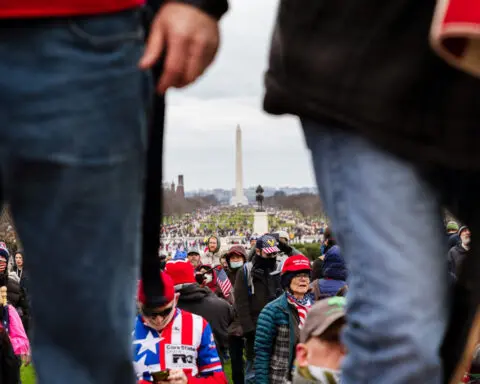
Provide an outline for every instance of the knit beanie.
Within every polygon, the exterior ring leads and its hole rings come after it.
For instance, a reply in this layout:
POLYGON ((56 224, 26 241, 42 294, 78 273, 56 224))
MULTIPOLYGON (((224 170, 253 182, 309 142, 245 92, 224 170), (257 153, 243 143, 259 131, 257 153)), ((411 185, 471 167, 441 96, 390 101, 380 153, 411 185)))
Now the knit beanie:
POLYGON ((153 287, 149 288, 148 292, 156 292, 155 295, 152 295, 148 298, 145 292, 144 282, 141 280, 138 285, 137 300, 143 305, 150 308, 154 308, 163 306, 174 300, 175 295, 174 284, 170 276, 164 272, 160 272, 160 280, 163 286, 153 287))
POLYGON ((448 221, 446 228, 448 232, 453 231, 457 232, 459 229, 459 225, 454 221, 448 221))
POLYGON ((4 242, 0 242, 0 257, 6 258, 7 264, 10 256, 7 246, 4 242))
POLYGON ((189 283, 195 283, 195 274, 193 265, 189 261, 179 260, 174 260, 166 263, 165 271, 172 279, 175 286, 177 285, 189 283))

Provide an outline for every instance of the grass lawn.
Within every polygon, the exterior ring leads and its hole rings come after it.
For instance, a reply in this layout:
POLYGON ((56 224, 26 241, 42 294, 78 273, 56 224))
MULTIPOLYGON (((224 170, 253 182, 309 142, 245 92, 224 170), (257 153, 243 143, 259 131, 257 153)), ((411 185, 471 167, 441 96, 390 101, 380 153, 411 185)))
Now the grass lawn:
MULTIPOLYGON (((22 384, 35 384, 35 376, 33 367, 31 365, 27 367, 22 367, 21 372, 21 376, 22 384)), ((230 383, 232 382, 231 379, 231 366, 229 361, 225 366, 225 372, 230 383)))
POLYGON ((26 367, 22 367, 21 372, 21 378, 22 384, 35 384, 35 375, 34 371, 33 366, 29 365, 31 366, 26 367))

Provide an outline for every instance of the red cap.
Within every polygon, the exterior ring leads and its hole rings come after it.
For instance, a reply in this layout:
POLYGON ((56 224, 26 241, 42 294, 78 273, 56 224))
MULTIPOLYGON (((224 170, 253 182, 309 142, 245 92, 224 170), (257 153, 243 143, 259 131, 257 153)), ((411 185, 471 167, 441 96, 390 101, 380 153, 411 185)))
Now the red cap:
POLYGON ((189 283, 195 283, 195 273, 193 265, 189 261, 185 260, 173 260, 166 263, 165 272, 170 276, 173 281, 174 285, 189 283))
POLYGON ((157 307, 163 306, 174 300, 175 295, 174 284, 170 276, 164 272, 160 272, 160 278, 163 283, 163 289, 159 290, 161 293, 154 297, 146 298, 144 291, 144 286, 143 281, 140 281, 138 287, 137 299, 141 304, 152 308, 157 307))
POLYGON ((302 255, 295 255, 288 257, 283 264, 281 274, 283 274, 289 272, 293 272, 305 270, 311 270, 310 261, 306 256, 302 255))

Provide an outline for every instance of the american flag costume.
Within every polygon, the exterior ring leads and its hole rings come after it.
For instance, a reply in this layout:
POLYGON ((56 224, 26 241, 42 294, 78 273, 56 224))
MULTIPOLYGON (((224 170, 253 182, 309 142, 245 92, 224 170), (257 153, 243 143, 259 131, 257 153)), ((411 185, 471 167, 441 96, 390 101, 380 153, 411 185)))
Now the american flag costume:
POLYGON ((216 348, 210 325, 200 316, 181 310, 177 308, 174 318, 160 333, 146 325, 140 315, 137 317, 133 334, 133 348, 135 372, 140 383, 148 383, 154 381, 150 373, 171 369, 183 369, 189 379, 189 383, 199 380, 204 383, 227 383, 216 348), (212 380, 207 379, 208 375, 212 376, 212 380), (201 380, 202 376, 206 378, 201 380))

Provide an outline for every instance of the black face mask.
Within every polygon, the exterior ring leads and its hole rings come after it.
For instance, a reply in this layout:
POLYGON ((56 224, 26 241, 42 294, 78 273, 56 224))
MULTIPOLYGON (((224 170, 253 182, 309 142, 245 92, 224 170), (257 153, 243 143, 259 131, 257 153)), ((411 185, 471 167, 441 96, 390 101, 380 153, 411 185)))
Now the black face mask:
POLYGON ((275 268, 276 262, 276 258, 264 258, 258 255, 255 258, 254 263, 254 267, 261 269, 268 270, 272 270, 275 268))
POLYGON ((198 284, 202 284, 204 282, 205 278, 203 274, 196 274, 195 277, 195 279, 198 284))

